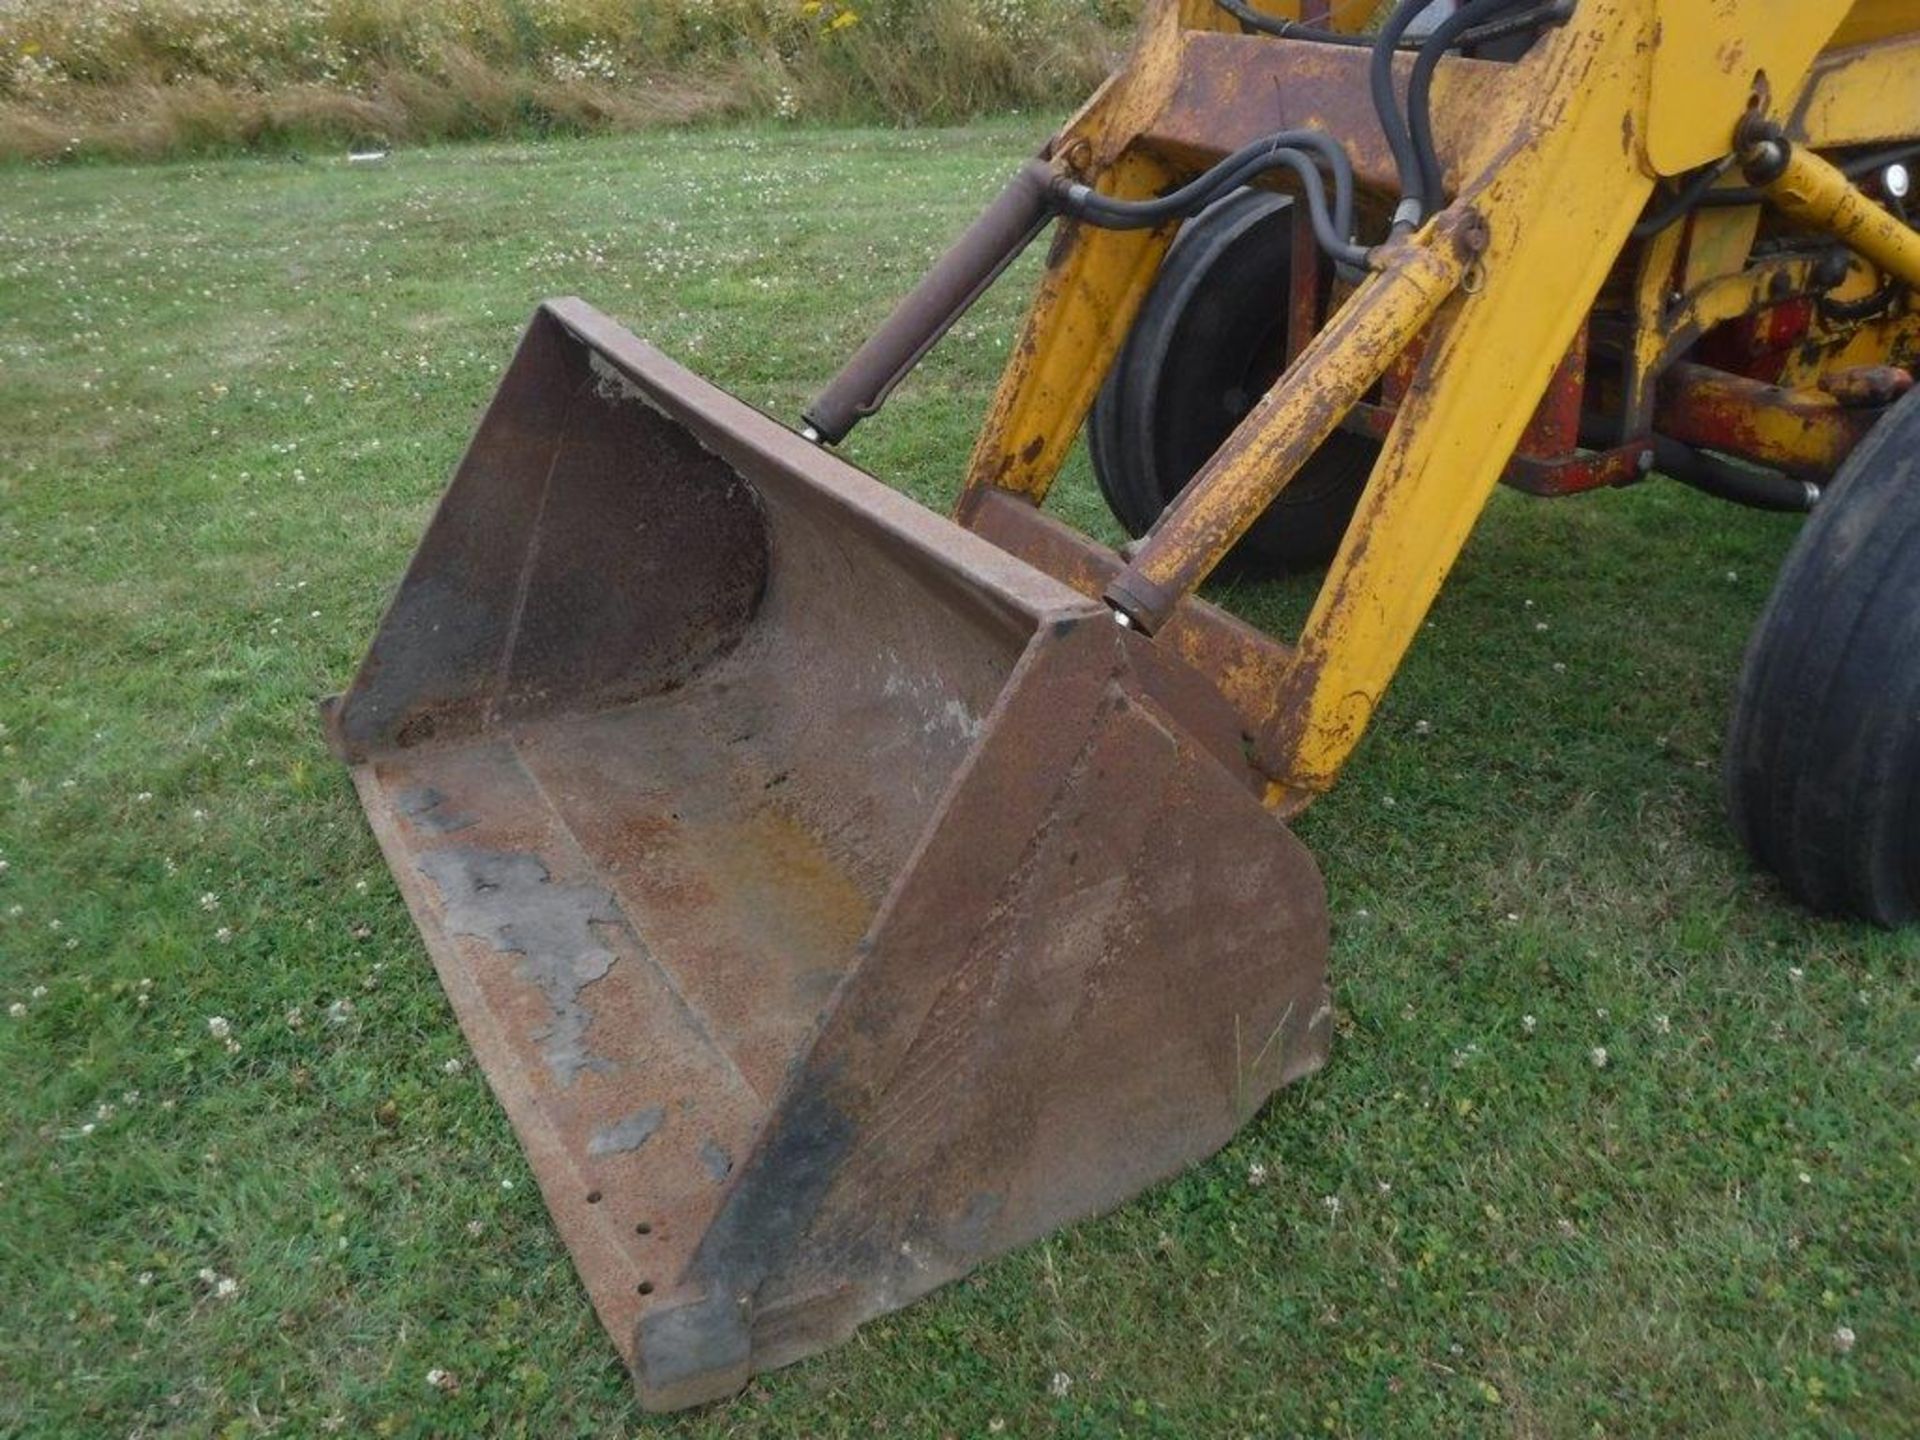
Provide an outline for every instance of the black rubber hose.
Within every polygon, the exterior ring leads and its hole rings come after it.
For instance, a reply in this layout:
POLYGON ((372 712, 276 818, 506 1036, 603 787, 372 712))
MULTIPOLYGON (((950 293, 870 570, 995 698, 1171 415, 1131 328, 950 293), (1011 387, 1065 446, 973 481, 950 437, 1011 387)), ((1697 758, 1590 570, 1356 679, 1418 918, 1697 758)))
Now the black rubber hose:
POLYGON ((1557 6, 1540 7, 1536 0, 1467 0, 1422 40, 1409 83, 1407 98, 1408 135, 1417 159, 1420 178, 1417 196, 1424 214, 1436 213, 1444 203, 1444 179, 1433 137, 1431 110, 1431 86, 1440 61, 1447 52, 1465 42, 1469 33, 1488 28, 1486 23, 1506 12, 1525 6, 1529 14, 1509 18, 1517 30, 1538 19, 1542 24, 1560 12, 1557 6))
POLYGON ((1143 229, 1200 212, 1220 197, 1243 186, 1267 171, 1283 167, 1292 169, 1301 181, 1317 243, 1336 261, 1364 269, 1369 251, 1342 233, 1328 209, 1323 177, 1306 152, 1280 147, 1246 159, 1229 170, 1207 173, 1218 178, 1202 193, 1190 196, 1183 188, 1181 206, 1170 208, 1158 201, 1138 202, 1117 201, 1082 186, 1071 186, 1056 202, 1066 214, 1106 229, 1143 229))
POLYGON ((1431 0, 1400 0, 1374 37, 1369 68, 1369 86, 1374 109, 1395 165, 1401 199, 1393 218, 1394 232, 1417 229, 1424 215, 1419 199, 1420 176, 1419 163, 1396 90, 1394 68, 1394 54, 1407 28, 1428 6, 1431 0))
POLYGON ((1653 444, 1656 466, 1661 473, 1713 497, 1752 508, 1788 513, 1808 513, 1820 500, 1820 486, 1773 471, 1746 466, 1663 436, 1654 436, 1653 444))
POLYGON ((1302 183, 1318 243, 1339 262, 1364 266, 1367 251, 1352 241, 1353 180, 1350 160, 1343 148, 1322 131, 1279 131, 1238 149, 1183 186, 1163 196, 1141 201, 1116 200, 1079 184, 1056 188, 1055 203, 1063 212, 1106 229, 1144 229, 1196 214, 1214 201, 1274 168, 1291 168, 1302 183), (1314 160, 1322 161, 1333 178, 1333 200, 1329 208, 1325 180, 1314 160))
POLYGON ((1375 42, 1372 34, 1341 32, 1265 14, 1238 0, 1214 0, 1217 6, 1250 30, 1273 37, 1368 48, 1375 42))
MULTIPOLYGON (((1100 209, 1117 217, 1112 228, 1145 228, 1195 213, 1220 192, 1222 179, 1248 162, 1282 148, 1331 145, 1329 137, 1312 130, 1287 130, 1263 136, 1240 147, 1179 188, 1148 200, 1128 201, 1104 196, 1083 185, 1070 186, 1066 192, 1072 205, 1100 209)), ((1346 174, 1352 174, 1348 164, 1346 174)))
POLYGON ((1668 203, 1639 222, 1631 233, 1634 239, 1646 239, 1667 229, 1705 201, 1708 192, 1736 161, 1732 154, 1698 169, 1686 180, 1668 203))
MULTIPOLYGON (((1242 0, 1215 0, 1216 5, 1251 31, 1276 38, 1371 49, 1376 35, 1368 32, 1343 32, 1271 15, 1254 9, 1242 0)), ((1459 39, 1460 47, 1466 48, 1490 42, 1524 30, 1534 22, 1524 16, 1496 23, 1468 32, 1459 39)), ((1425 35, 1402 39, 1395 48, 1416 52, 1425 39, 1425 35)), ((1562 2, 1542 8, 1555 13, 1566 8, 1562 2)))

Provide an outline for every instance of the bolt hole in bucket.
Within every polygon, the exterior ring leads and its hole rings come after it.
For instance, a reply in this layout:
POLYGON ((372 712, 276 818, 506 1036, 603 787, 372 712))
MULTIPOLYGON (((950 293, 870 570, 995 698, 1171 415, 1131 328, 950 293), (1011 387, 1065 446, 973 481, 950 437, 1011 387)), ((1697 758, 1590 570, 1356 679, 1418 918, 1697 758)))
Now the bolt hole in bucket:
POLYGON ((1110 622, 1103 605, 858 472, 685 371, 575 300, 537 313, 349 688, 326 706, 327 723, 484 1071, 513 1122, 598 1310, 655 1407, 687 1404, 808 1351, 997 1252, 1108 1204, 1224 1142, 1254 1101, 1324 1053, 1324 906, 1312 861, 1253 798, 1234 715, 1210 689, 1110 622))

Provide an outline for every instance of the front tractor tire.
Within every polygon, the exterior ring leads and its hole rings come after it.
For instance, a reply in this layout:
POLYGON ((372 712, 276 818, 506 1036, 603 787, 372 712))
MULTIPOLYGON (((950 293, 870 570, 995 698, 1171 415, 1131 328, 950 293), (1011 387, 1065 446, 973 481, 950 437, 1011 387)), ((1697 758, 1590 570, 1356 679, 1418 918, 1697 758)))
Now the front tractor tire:
MULTIPOLYGON (((1222 198, 1182 227, 1094 404, 1087 431, 1094 474, 1108 507, 1131 536, 1142 536, 1277 379, 1285 367, 1290 278, 1294 264, 1318 264, 1317 252, 1295 257, 1290 197, 1243 189, 1222 198)), ((1237 545, 1230 558, 1241 573, 1280 573, 1327 564, 1339 546, 1378 454, 1377 440, 1338 431, 1325 442, 1237 545)))
POLYGON ((1725 751, 1724 775, 1733 822, 1750 854, 1800 901, 1817 911, 1851 914, 1888 928, 1920 922, 1920 391, 1912 392, 1886 414, 1847 460, 1783 563, 1772 596, 1753 633, 1738 688, 1725 751))

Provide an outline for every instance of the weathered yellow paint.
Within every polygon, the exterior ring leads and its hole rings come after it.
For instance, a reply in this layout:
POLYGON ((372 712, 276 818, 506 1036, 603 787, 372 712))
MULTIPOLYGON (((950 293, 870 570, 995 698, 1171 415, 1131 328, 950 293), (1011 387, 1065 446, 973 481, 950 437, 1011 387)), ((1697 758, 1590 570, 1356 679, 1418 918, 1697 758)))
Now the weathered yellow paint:
POLYGON ((1650 423, 1654 401, 1654 386, 1668 331, 1667 313, 1687 235, 1683 226, 1669 226, 1641 246, 1634 280, 1633 299, 1634 326, 1623 406, 1627 429, 1635 436, 1644 435, 1650 423))
POLYGON ((1770 96, 1785 101, 1798 94, 1811 65, 1833 36, 1848 12, 1838 0, 1673 0, 1659 7, 1649 98, 1645 156, 1657 175, 1675 175, 1725 155, 1732 148, 1733 132, 1752 95, 1770 96))
POLYGON ((1897 35, 1920 32, 1920 4, 1915 0, 1855 0, 1831 42, 1836 48, 1857 46, 1897 35))
MULTIPOLYGON (((1920 278, 1920 238, 1846 184, 1805 145, 1920 137, 1920 0, 1581 0, 1570 20, 1512 66, 1448 60, 1437 83, 1435 127, 1458 199, 1421 238, 1423 265, 1451 255, 1433 236, 1473 214, 1486 224, 1473 284, 1454 292, 1458 272, 1428 274, 1399 294, 1378 274, 1336 311, 1312 346, 1175 504, 1108 594, 1152 623, 1197 586, 1356 397, 1424 323, 1425 354, 1285 675, 1268 702, 1255 703, 1225 677, 1277 806, 1290 812, 1330 786, 1362 732, 1567 349, 1605 287, 1610 311, 1627 311, 1622 440, 1649 433, 1659 378, 1707 327, 1819 291, 1813 257, 1754 257, 1754 246, 1781 210, 1833 233, 1892 274, 1920 278), (1765 215, 1759 206, 1702 211, 1645 240, 1630 237, 1657 180, 1728 155, 1751 102, 1801 141, 1765 215)), ((973 456, 958 513, 964 521, 989 491, 1042 502, 1153 279, 1171 234, 1064 226, 973 456)), ((1260 94, 1222 81, 1223 37, 1195 32, 1237 29, 1210 0, 1150 0, 1129 63, 1062 132, 1050 154, 1112 195, 1159 193, 1271 121, 1246 121, 1260 94), (1190 122, 1219 110, 1219 138, 1190 122)), ((1825 367, 1920 357, 1920 323, 1909 304, 1865 321, 1815 320, 1812 343, 1788 360, 1783 382, 1813 392, 1825 367)), ((1324 91, 1311 44, 1272 73, 1276 86, 1292 75, 1304 94, 1276 102, 1276 115, 1317 103, 1365 176, 1382 173, 1363 95, 1344 108, 1324 91)), ((1760 416, 1756 435, 1790 459, 1794 418, 1760 416)), ((1865 267, 1834 298, 1872 291, 1865 267)), ((1368 7, 1336 5, 1335 20, 1358 25, 1368 7)), ((1274 14, 1299 14, 1298 0, 1262 0, 1274 14)), ((1288 43, 1235 36, 1238 47, 1288 43)))
POLYGON ((1920 69, 1920 18, 1909 31, 1872 44, 1829 52, 1817 64, 1799 101, 1786 112, 1791 115, 1790 130, 1796 139, 1820 148, 1886 143, 1920 136, 1920 87, 1913 78, 1920 69))
POLYGON ((1792 147, 1782 172, 1764 188, 1769 202, 1794 219, 1827 234, 1910 286, 1920 286, 1920 236, 1906 223, 1862 193, 1838 168, 1804 147, 1792 147))
POLYGON ((1756 205, 1705 208, 1695 213, 1688 233, 1680 288, 1690 292, 1711 280, 1737 273, 1745 267, 1759 229, 1762 209, 1756 205))
POLYGON ((1129 565, 1108 588, 1108 596, 1144 630, 1153 631, 1171 615, 1175 602, 1205 579, 1421 331, 1462 281, 1478 231, 1477 219, 1465 210, 1448 212, 1416 237, 1375 252, 1379 264, 1165 512, 1129 565))
MULTIPOLYGON (((1172 226, 1150 231, 1111 231, 1067 222, 1055 237, 1046 271, 973 452, 956 514, 964 522, 976 494, 986 488, 1005 490, 1041 503, 1059 470, 1128 331, 1172 237, 1172 226)), ((1101 190, 1125 197, 1149 196, 1169 181, 1169 171, 1148 156, 1128 155, 1108 171, 1101 190)))
POLYGON ((1641 151, 1620 141, 1645 106, 1648 42, 1660 7, 1656 0, 1583 0, 1570 23, 1521 63, 1529 70, 1524 112, 1489 118, 1487 143, 1471 168, 1479 175, 1461 197, 1487 220, 1486 281, 1477 294, 1459 296, 1442 311, 1416 381, 1403 404, 1350 527, 1302 634, 1274 738, 1281 771, 1269 799, 1283 809, 1329 787, 1360 736, 1653 188, 1641 151))
MULTIPOLYGON (((1171 242, 1174 226, 1147 231, 1114 231, 1063 221, 1054 239, 1043 276, 974 447, 954 516, 964 524, 985 490, 1003 490, 1041 504, 1060 469, 1171 242)), ((1182 178, 1163 160, 1132 143, 1166 103, 1178 78, 1185 31, 1224 14, 1209 0, 1148 0, 1129 60, 1062 129, 1050 148, 1056 161, 1087 177, 1102 193, 1129 199, 1148 198, 1182 178)))

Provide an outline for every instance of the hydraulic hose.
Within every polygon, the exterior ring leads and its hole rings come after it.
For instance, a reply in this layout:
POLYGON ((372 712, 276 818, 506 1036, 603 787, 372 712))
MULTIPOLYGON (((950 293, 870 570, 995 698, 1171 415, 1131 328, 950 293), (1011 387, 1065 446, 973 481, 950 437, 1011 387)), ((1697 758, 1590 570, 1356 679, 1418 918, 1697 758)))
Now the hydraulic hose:
POLYGON ((1375 41, 1372 34, 1337 31, 1299 21, 1272 16, 1256 10, 1242 0, 1215 0, 1216 5, 1249 30, 1272 37, 1303 40, 1361 48, 1370 48, 1375 41))
POLYGON ((1104 229, 1147 229, 1197 212, 1273 168, 1291 168, 1301 182, 1318 244, 1337 262, 1364 268, 1368 250, 1352 241, 1352 177, 1350 161, 1344 150, 1321 131, 1286 131, 1263 138, 1239 149, 1181 188, 1151 200, 1123 201, 1104 196, 1082 184, 1071 184, 1056 192, 1056 203, 1063 212, 1104 229), (1329 210, 1325 178, 1314 163, 1315 157, 1324 162, 1333 175, 1334 199, 1329 210))
POLYGON ((1395 165, 1401 199, 1392 219, 1392 231, 1398 233, 1417 229, 1426 213, 1420 199, 1420 165, 1396 90, 1394 67, 1395 52, 1408 27, 1428 6, 1431 0, 1400 0, 1374 37, 1369 66, 1369 85, 1373 106, 1395 165))
POLYGON ((1418 200, 1424 213, 1432 214, 1444 205, 1444 178, 1434 141, 1431 110, 1431 87, 1442 56, 1477 36, 1490 37, 1490 32, 1512 33, 1535 25, 1564 21, 1569 11, 1563 4, 1540 6, 1536 0, 1467 0, 1422 40, 1409 82, 1407 98, 1408 135, 1417 159, 1420 177, 1418 200), (1501 19, 1502 13, 1526 6, 1526 13, 1501 19))
POLYGON ((1710 496, 1751 508, 1790 513, 1805 513, 1812 510, 1821 498, 1821 486, 1773 471, 1745 466, 1664 436, 1654 436, 1653 445, 1656 465, 1661 472, 1710 496))

